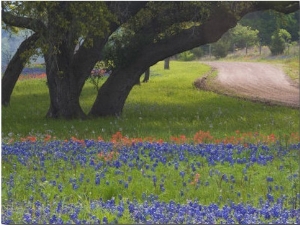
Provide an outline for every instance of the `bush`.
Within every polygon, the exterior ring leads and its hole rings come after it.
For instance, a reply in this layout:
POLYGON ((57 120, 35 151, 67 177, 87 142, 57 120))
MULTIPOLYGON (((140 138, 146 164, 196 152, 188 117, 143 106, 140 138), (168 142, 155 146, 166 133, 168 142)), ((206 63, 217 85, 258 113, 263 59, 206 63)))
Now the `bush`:
POLYGON ((180 61, 191 61, 195 59, 196 58, 194 54, 190 51, 187 51, 180 53, 178 58, 179 58, 180 61))
POLYGON ((200 58, 204 56, 204 52, 202 48, 201 47, 197 47, 195 48, 191 50, 190 49, 191 53, 193 53, 196 58, 200 58))
POLYGON ((221 58, 225 58, 227 56, 230 46, 229 42, 225 41, 224 41, 220 39, 219 41, 213 44, 212 49, 212 55, 217 59, 221 58))
POLYGON ((288 32, 284 29, 279 29, 274 32, 271 38, 271 45, 270 43, 269 48, 270 50, 272 55, 276 55, 283 54, 284 51, 286 46, 286 43, 290 41, 291 37, 290 33, 288 32))

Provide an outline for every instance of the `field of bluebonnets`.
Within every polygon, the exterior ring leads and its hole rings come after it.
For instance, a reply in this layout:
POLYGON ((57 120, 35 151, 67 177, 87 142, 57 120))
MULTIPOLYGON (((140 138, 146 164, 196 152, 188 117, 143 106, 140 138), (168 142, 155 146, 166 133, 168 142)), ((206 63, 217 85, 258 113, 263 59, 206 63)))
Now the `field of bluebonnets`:
POLYGON ((1 222, 5 224, 100 224, 123 223, 129 224, 148 223, 157 223, 235 224, 239 223, 272 224, 300 224, 300 183, 299 174, 300 142, 298 133, 279 135, 273 133, 268 135, 260 132, 243 132, 237 131, 232 136, 216 137, 208 131, 200 131, 191 136, 176 135, 164 140, 154 136, 130 138, 121 131, 114 132, 110 138, 81 138, 75 135, 67 139, 56 137, 50 134, 31 135, 16 139, 4 138, 2 142, 2 190, 1 222))

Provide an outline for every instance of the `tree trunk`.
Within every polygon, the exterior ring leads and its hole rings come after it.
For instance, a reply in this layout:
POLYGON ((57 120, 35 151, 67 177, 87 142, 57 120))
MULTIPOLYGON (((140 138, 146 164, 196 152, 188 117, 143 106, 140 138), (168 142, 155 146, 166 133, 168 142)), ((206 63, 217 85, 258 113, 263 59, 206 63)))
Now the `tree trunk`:
POLYGON ((113 72, 102 86, 99 91, 96 99, 88 115, 94 117, 111 116, 121 116, 125 102, 132 88, 136 83, 136 81, 146 69, 147 67, 133 63, 125 69, 118 70, 113 72))
POLYGON ((8 106, 10 103, 10 98, 13 91, 15 85, 23 69, 25 64, 29 59, 29 57, 22 57, 21 55, 28 50, 32 48, 39 37, 38 33, 34 33, 34 34, 22 42, 18 49, 11 60, 10 61, 4 73, 2 80, 2 106, 8 106))
POLYGON ((164 69, 166 70, 170 69, 169 62, 170 64, 170 57, 169 57, 165 59, 164 62, 164 69))
POLYGON ((143 83, 145 83, 149 81, 150 73, 150 67, 148 67, 148 68, 145 72, 145 77, 144 75, 143 83))
POLYGON ((74 76, 71 61, 66 55, 60 54, 50 53, 45 55, 46 67, 47 78, 49 90, 50 100, 50 106, 46 116, 49 118, 57 118, 70 119, 79 118, 84 119, 86 116, 80 106, 79 101, 79 97, 82 89, 78 85, 78 78, 74 76))

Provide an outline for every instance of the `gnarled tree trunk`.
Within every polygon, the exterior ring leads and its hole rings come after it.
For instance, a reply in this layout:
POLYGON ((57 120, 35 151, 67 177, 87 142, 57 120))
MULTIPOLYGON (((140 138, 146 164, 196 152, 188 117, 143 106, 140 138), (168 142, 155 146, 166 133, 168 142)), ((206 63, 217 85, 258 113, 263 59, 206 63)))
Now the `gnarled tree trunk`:
POLYGON ((25 64, 29 59, 29 57, 22 56, 22 54, 30 49, 34 48, 34 45, 36 41, 37 41, 39 37, 38 33, 34 33, 34 34, 30 36, 30 37, 23 41, 10 61, 4 73, 2 80, 2 106, 8 106, 10 103, 10 98, 13 91, 15 85, 23 69, 25 64))
POLYGON ((105 116, 121 116, 125 102, 132 88, 136 84, 136 80, 140 78, 143 73, 148 67, 142 64, 131 63, 131 65, 121 70, 114 71, 109 77, 99 90, 97 97, 88 115, 94 117, 105 116))
POLYGON ((80 89, 77 84, 77 80, 74 76, 74 74, 70 66, 65 66, 65 68, 62 68, 62 63, 66 61, 61 59, 63 58, 51 53, 50 55, 45 56, 46 66, 47 79, 49 91, 50 99, 50 106, 46 116, 50 118, 62 118, 66 119, 81 118, 85 118, 85 114, 81 108, 79 103, 80 89))

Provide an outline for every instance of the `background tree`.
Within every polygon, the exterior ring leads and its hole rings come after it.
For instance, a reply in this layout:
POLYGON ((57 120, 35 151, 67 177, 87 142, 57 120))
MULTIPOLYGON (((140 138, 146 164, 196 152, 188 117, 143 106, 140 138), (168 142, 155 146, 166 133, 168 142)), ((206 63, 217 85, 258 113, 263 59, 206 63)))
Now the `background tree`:
POLYGON ((271 37, 271 43, 269 46, 269 47, 271 51, 272 55, 276 55, 281 54, 283 53, 286 47, 286 45, 291 39, 291 35, 284 29, 279 29, 275 31, 271 37))
POLYGON ((226 38, 222 38, 212 45, 212 54, 216 59, 225 58, 228 54, 228 53, 230 46, 230 41, 226 38))
POLYGON ((298 30, 299 32, 299 12, 300 14, 299 8, 295 12, 288 14, 282 14, 273 10, 259 11, 247 14, 239 22, 241 25, 250 27, 255 30, 259 31, 258 35, 262 45, 270 45, 271 41, 271 37, 274 32, 279 29, 286 29, 291 35, 291 41, 298 41, 299 39, 298 30))
POLYGON ((168 58, 164 59, 164 69, 166 70, 170 69, 170 57, 166 57, 168 58))
POLYGON ((259 40, 258 35, 259 31, 257 30, 253 30, 251 27, 243 26, 242 25, 238 23, 237 26, 230 30, 229 33, 230 38, 231 46, 234 44, 236 48, 243 48, 253 46, 257 44, 259 40))

